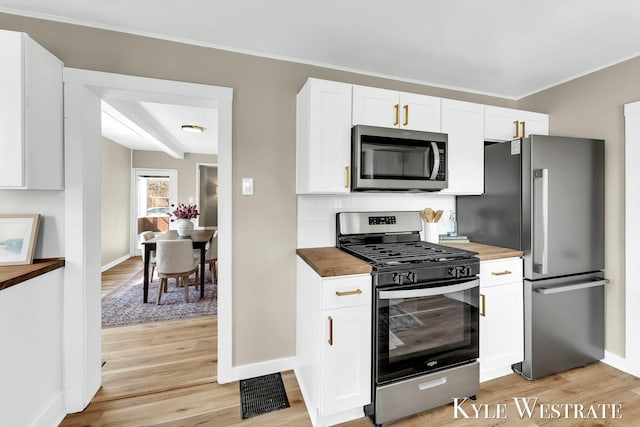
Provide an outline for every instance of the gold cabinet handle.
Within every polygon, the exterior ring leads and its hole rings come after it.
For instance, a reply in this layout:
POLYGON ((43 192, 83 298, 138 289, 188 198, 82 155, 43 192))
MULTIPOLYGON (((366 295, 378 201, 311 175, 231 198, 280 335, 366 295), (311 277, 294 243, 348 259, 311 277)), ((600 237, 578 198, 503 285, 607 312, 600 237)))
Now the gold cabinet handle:
POLYGON ((404 110, 404 115, 405 119, 403 125, 406 126, 407 126, 409 121, 408 117, 409 113, 409 108, 408 104, 405 104, 403 108, 404 110))
POLYGON ((351 291, 339 292, 341 291, 336 291, 335 294, 340 297, 343 296, 358 295, 363 293, 362 290, 358 289, 351 291))
POLYGON ((485 317, 486 317, 486 297, 484 294, 480 294, 481 302, 481 307, 480 316, 485 317))
POLYGON ((491 272, 492 275, 497 276, 507 275, 512 274, 512 272, 507 270, 500 272, 491 272))
POLYGON ((393 125, 396 126, 399 124, 399 104, 395 104, 394 106, 395 114, 395 121, 393 125))
POLYGON ((520 121, 521 127, 521 132, 522 138, 525 138, 526 137, 525 128, 525 123, 523 120, 521 123, 520 121))
POLYGON ((350 166, 345 166, 345 172, 346 176, 345 183, 345 188, 350 188, 350 166))
POLYGON ((333 320, 332 316, 328 316, 329 324, 329 337, 328 341, 329 345, 333 346, 333 320))
POLYGON ((519 136, 519 121, 515 120, 517 121, 513 121, 513 122, 515 126, 515 136, 514 134, 513 138, 518 138, 519 136))

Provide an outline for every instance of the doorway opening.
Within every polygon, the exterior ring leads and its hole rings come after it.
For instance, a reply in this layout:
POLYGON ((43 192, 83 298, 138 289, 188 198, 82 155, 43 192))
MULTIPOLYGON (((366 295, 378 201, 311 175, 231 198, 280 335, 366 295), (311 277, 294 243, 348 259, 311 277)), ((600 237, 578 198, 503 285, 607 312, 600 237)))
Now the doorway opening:
MULTIPOLYGON (((201 108, 212 108, 217 110, 218 125, 216 130, 219 146, 219 197, 220 201, 218 233, 219 255, 218 259, 219 303, 216 340, 218 344, 218 381, 228 383, 231 370, 231 225, 232 221, 231 184, 231 118, 232 90, 227 88, 65 68, 64 72, 65 90, 65 158, 67 187, 65 209, 65 222, 68 230, 76 230, 65 234, 65 251, 67 263, 64 294, 65 304, 64 332, 67 337, 64 344, 64 381, 67 385, 67 412, 82 411, 102 384, 100 298, 101 247, 95 243, 101 240, 101 228, 95 226, 95 220, 101 217, 101 178, 100 174, 101 152, 101 100, 136 100, 147 103, 188 105, 201 108)), ((159 139, 157 129, 143 119, 145 132, 155 139, 159 139)), ((173 143, 165 151, 178 158, 185 156, 173 143)), ((127 105, 120 104, 120 110, 127 110, 127 105)), ((129 220, 124 227, 130 229, 129 220)))

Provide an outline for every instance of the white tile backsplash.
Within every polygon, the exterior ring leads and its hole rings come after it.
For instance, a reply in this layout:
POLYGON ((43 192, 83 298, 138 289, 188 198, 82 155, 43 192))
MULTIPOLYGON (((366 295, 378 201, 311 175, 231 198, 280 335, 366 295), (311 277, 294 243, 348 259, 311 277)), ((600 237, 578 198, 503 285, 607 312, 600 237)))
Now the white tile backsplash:
POLYGON ((439 225, 441 235, 446 231, 446 222, 450 210, 455 210, 455 196, 424 193, 354 193, 343 195, 297 195, 297 248, 335 246, 335 221, 336 213, 346 211, 417 211, 430 207, 435 210, 442 209, 444 213, 439 225))

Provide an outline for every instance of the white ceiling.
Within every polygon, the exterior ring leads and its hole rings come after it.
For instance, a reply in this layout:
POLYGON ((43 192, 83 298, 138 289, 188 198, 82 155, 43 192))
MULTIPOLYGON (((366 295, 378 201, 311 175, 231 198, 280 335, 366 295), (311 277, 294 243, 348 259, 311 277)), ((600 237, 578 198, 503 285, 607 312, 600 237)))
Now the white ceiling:
POLYGON ((107 138, 119 144, 134 150, 163 151, 175 158, 183 158, 184 153, 218 154, 218 118, 217 109, 144 101, 136 98, 132 94, 131 99, 113 98, 108 97, 102 100, 102 135, 107 138), (184 124, 198 125, 204 128, 204 133, 186 133, 180 128, 184 124))
POLYGON ((640 54, 640 0, 326 0, 320 1, 298 0, 181 0, 8 0, 0 0, 0 11, 15 13, 133 33, 349 70, 516 99, 640 54))
MULTIPOLYGON (((383 76, 432 85, 516 99, 613 64, 640 55, 640 0, 326 0, 320 1, 298 0, 181 0, 55 0, 0 0, 0 11, 132 33, 383 76)), ((176 157, 182 152, 217 153, 217 115, 215 110, 130 100, 107 100, 109 104, 103 118, 103 135, 133 149, 162 150, 176 157), (199 135, 186 134, 178 129, 185 123, 203 125, 207 131, 199 135)))

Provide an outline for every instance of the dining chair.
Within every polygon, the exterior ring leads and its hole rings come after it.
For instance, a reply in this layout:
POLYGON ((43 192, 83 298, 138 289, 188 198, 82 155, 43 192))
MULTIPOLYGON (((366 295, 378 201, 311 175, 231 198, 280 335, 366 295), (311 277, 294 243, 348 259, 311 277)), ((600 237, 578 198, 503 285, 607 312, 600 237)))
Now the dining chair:
MULTIPOLYGON (((218 229, 214 233, 206 245, 205 259, 204 264, 209 265, 209 269, 212 274, 212 281, 211 283, 215 285, 213 289, 213 293, 212 297, 216 299, 217 293, 217 271, 218 273, 217 266, 218 257, 217 250, 217 239, 218 229)), ((200 250, 194 250, 193 255, 196 262, 200 263, 200 250)))
POLYGON ((212 273, 212 283, 215 283, 217 286, 217 269, 218 253, 217 236, 217 232, 212 238, 209 245, 205 255, 205 264, 209 264, 209 268, 212 273))
MULTIPOLYGON (((178 240, 158 240, 156 244, 156 267, 160 281, 158 291, 157 304, 160 304, 162 293, 167 291, 167 282, 169 278, 176 278, 176 283, 181 282, 184 289, 185 302, 189 302, 189 276, 192 274, 197 274, 199 263, 192 255, 193 245, 191 239, 180 239, 178 240)), ((195 282, 196 289, 199 289, 199 283, 197 278, 195 282)))
MULTIPOLYGON (((141 247, 141 252, 143 264, 145 259, 145 249, 143 243, 154 238, 155 234, 151 231, 146 231, 139 234, 139 243, 141 247)), ((149 264, 151 267, 150 281, 153 281, 153 277, 156 266, 156 250, 151 250, 150 255, 149 264)))
MULTIPOLYGON (((212 273, 212 283, 217 284, 217 262, 218 258, 217 237, 218 231, 216 230, 209 241, 206 246, 205 261, 205 265, 209 265, 209 268, 212 273)), ((200 263, 200 251, 194 251, 194 258, 200 263)), ((215 289, 214 294, 215 296, 215 289)))

